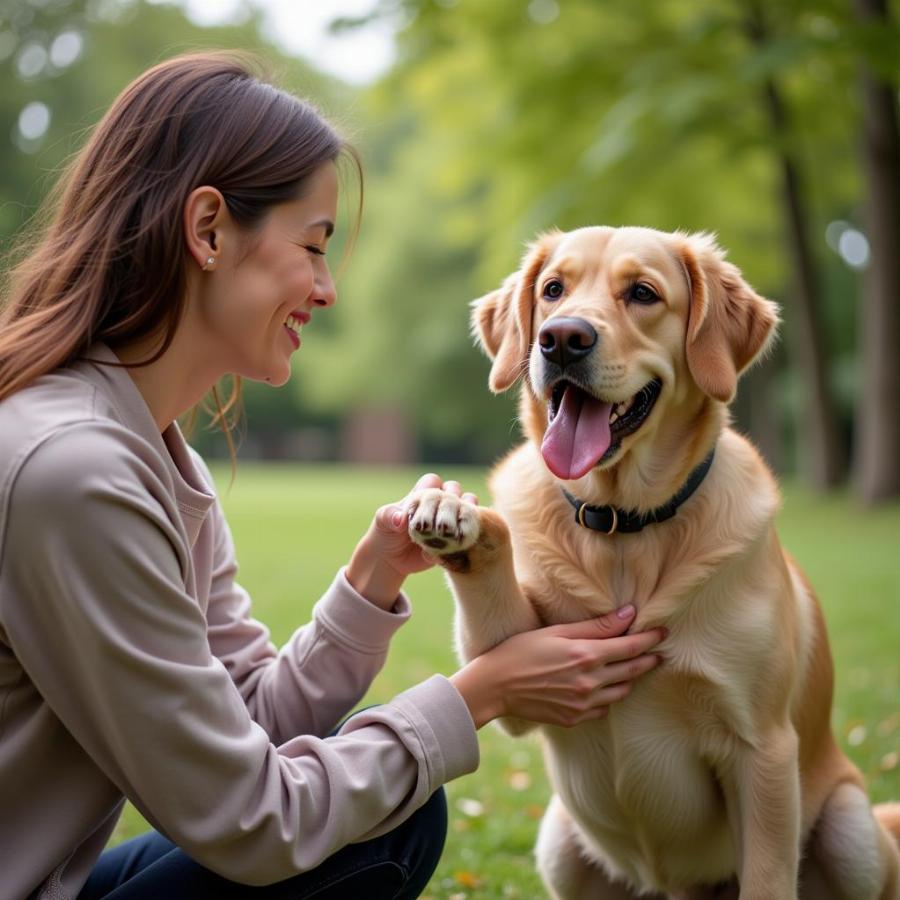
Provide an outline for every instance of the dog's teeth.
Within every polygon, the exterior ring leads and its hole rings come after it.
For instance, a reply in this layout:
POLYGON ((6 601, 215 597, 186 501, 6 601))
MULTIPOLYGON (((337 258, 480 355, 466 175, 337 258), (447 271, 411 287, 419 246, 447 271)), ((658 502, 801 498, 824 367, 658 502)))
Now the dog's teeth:
POLYGON ((615 423, 619 417, 618 411, 614 411, 610 417, 609 421, 611 425, 612 424, 615 423))

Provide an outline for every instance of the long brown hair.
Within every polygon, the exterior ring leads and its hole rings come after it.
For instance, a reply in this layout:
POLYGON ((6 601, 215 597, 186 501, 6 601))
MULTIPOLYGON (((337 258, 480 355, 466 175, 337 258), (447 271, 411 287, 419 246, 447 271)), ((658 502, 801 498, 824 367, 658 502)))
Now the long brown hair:
MULTIPOLYGON (((217 52, 182 55, 153 67, 124 89, 65 172, 49 198, 32 237, 20 248, 21 260, 10 272, 0 313, 0 401, 50 371, 78 359, 94 341, 102 340, 114 347, 151 335, 163 335, 157 352, 141 364, 153 362, 168 349, 184 309, 187 258, 181 211, 192 189, 206 184, 219 188, 236 223, 248 230, 261 223, 270 207, 299 197, 309 176, 324 162, 347 158, 354 164, 362 204, 362 174, 358 155, 313 106, 273 86, 260 72, 258 62, 244 55, 217 52)), ((238 394, 223 406, 214 392, 218 415, 231 445, 225 413, 238 394)))

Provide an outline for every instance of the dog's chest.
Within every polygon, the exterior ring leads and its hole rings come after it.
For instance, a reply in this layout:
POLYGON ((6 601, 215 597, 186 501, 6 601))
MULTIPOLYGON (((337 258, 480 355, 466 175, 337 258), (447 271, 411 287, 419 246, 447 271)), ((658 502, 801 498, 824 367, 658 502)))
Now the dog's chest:
POLYGON ((546 623, 580 620, 632 601, 640 608, 634 630, 665 623, 671 635, 658 649, 664 659, 661 669, 637 681, 628 700, 613 706, 608 719, 570 729, 545 729, 547 766, 554 786, 596 853, 611 871, 651 890, 691 882, 699 876, 712 883, 732 876, 735 864, 724 793, 717 774, 719 764, 730 756, 742 737, 753 734, 753 698, 765 661, 755 656, 770 645, 774 624, 766 608, 744 595, 749 579, 734 576, 746 564, 740 559, 711 562, 695 549, 676 546, 667 553, 642 553, 636 540, 630 548, 594 547, 589 558, 576 552, 543 555, 537 546, 516 555, 526 590, 546 623))
POLYGON ((696 715, 685 719, 676 714, 666 694, 682 687, 674 683, 667 686, 661 672, 656 683, 638 686, 628 702, 615 706, 608 719, 570 729, 544 728, 545 755, 550 778, 588 843, 611 869, 639 885, 658 890, 703 875, 712 882, 728 877, 735 868, 724 794, 703 744, 722 740, 730 732, 715 712, 715 686, 694 686, 702 706, 696 715))
POLYGON ((659 575, 654 560, 648 565, 637 565, 632 548, 611 547, 600 544, 588 553, 582 553, 580 546, 533 542, 527 537, 534 533, 529 528, 522 537, 516 536, 513 524, 515 563, 518 577, 541 616, 548 624, 580 620, 593 615, 600 615, 618 607, 652 595, 659 583, 659 575))

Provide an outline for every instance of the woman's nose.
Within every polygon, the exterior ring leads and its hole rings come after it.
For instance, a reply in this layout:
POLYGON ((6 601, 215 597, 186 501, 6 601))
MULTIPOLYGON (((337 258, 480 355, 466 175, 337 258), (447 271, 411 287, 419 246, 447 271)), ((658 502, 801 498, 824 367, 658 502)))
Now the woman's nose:
POLYGON ((320 307, 328 307, 334 304, 336 300, 336 289, 330 271, 326 269, 324 273, 318 275, 315 281, 314 288, 313 302, 320 307))

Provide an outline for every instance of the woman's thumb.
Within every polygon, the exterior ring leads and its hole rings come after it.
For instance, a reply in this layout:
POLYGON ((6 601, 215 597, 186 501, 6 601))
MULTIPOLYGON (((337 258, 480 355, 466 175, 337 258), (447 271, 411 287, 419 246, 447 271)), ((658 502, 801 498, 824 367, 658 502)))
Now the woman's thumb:
POLYGON ((398 503, 393 503, 380 507, 376 512, 375 519, 377 527, 382 530, 391 533, 405 530, 407 518, 402 504, 398 503))

